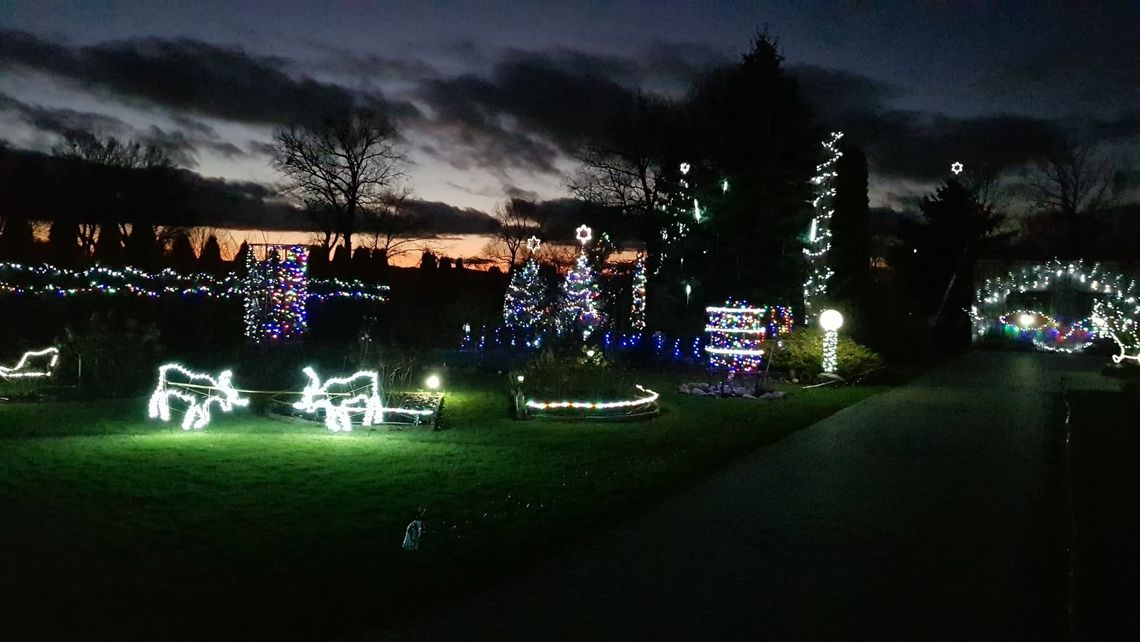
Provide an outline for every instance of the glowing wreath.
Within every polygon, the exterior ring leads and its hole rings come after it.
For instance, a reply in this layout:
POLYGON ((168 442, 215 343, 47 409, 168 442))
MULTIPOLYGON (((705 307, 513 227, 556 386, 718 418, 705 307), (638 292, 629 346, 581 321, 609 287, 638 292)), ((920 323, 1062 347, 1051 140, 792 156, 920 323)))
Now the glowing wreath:
POLYGON ((31 378, 50 378, 54 373, 59 361, 59 350, 53 346, 41 350, 25 352, 14 367, 0 366, 0 378, 5 380, 31 378))
POLYGON ((223 412, 231 412, 235 406, 248 406, 250 399, 239 397, 239 391, 232 386, 232 372, 228 370, 222 371, 216 378, 210 375, 193 372, 178 364, 169 364, 160 366, 158 384, 148 403, 148 413, 151 418, 158 418, 164 421, 170 421, 170 399, 175 398, 187 404, 182 424, 183 430, 202 430, 211 422, 210 406, 215 405, 223 412))
POLYGON ((294 404, 294 408, 310 413, 324 412, 326 426, 331 432, 351 431, 353 415, 362 414, 361 425, 367 426, 383 422, 383 407, 377 371, 361 371, 347 377, 329 379, 322 384, 319 377, 311 367, 305 367, 303 371, 311 380, 302 393, 302 399, 294 404))

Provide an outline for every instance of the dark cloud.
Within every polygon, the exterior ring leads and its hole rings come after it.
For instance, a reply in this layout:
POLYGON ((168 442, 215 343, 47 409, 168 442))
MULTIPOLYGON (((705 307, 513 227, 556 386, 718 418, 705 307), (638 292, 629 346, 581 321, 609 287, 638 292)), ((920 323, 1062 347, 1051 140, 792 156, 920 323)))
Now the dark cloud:
POLYGON ((311 66, 316 70, 352 79, 362 80, 371 85, 374 81, 393 80, 413 81, 439 75, 438 70, 427 62, 411 58, 390 57, 372 53, 367 53, 310 40, 303 43, 325 56, 311 66))
MULTIPOLYGON (((222 47, 190 39, 165 40, 156 38, 123 40, 82 47, 74 47, 45 40, 26 32, 0 31, 0 67, 22 66, 55 75, 87 87, 104 90, 121 97, 145 101, 165 108, 203 114, 240 122, 276 124, 301 120, 347 108, 360 102, 361 98, 345 88, 304 77, 294 78, 286 72, 288 61, 280 57, 252 55, 237 48, 222 47)), ((370 102, 387 106, 392 113, 405 117, 415 113, 415 108, 407 104, 388 104, 378 93, 364 97, 370 102)))
POLYGON ((417 222, 417 227, 427 234, 483 234, 495 230, 497 223, 486 213, 473 208, 461 208, 437 201, 413 201, 406 206, 408 212, 417 222))
POLYGON ((35 129, 54 134, 61 134, 75 130, 82 130, 105 134, 121 134, 132 130, 127 124, 118 118, 102 114, 65 108, 54 108, 24 102, 4 94, 0 94, 0 110, 14 113, 35 129))
POLYGON ((568 50, 546 53, 509 50, 486 77, 471 74, 427 82, 420 96, 433 110, 433 118, 423 125, 440 134, 447 133, 463 147, 439 154, 439 158, 461 168, 477 165, 551 173, 558 172, 555 163, 562 153, 572 150, 632 102, 635 93, 617 80, 637 73, 636 65, 618 58, 595 56, 568 50))

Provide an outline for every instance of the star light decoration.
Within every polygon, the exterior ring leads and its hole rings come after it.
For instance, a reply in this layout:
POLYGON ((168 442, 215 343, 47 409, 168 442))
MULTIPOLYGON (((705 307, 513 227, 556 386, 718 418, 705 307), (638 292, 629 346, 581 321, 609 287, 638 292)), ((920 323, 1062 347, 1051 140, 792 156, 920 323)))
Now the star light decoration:
MULTIPOLYGON (((1036 346, 1049 351, 1074 352, 1087 348, 1086 344, 1097 336, 1109 336, 1096 321, 1097 305, 1104 313, 1099 317, 1106 323, 1133 327, 1140 316, 1140 290, 1135 279, 1126 275, 1106 270, 1097 262, 1088 267, 1083 261, 1067 262, 1054 259, 1045 263, 1027 266, 1010 271, 1004 275, 987 279, 975 294, 975 302, 968 311, 972 319, 975 338, 980 339, 996 327, 1008 333, 1007 318, 1011 317, 1009 298, 1012 294, 1045 291, 1062 284, 1075 290, 1090 293, 1094 298, 1094 314, 1089 318, 1072 323, 1062 342, 1054 345, 1044 341, 1035 341, 1036 346)), ((1032 330, 1043 329, 1034 319, 1029 325, 1032 330)), ((1049 326, 1060 332, 1060 325, 1049 317, 1054 323, 1049 326)), ((1117 342, 1122 346, 1128 341, 1123 335, 1117 342)), ((1030 316, 1042 314, 1029 310, 1030 316)), ((1016 325, 1022 326, 1019 314, 1016 325)))
POLYGON ((537 252, 541 245, 541 240, 536 236, 532 236, 526 240, 526 246, 529 252, 533 254, 537 252))
POLYGON ((821 143, 828 155, 827 160, 816 167, 816 175, 811 181, 816 191, 812 203, 812 207, 815 213, 809 226, 807 244, 803 251, 808 263, 808 275, 803 285, 802 291, 807 319, 811 320, 816 300, 827 294, 830 279, 834 274, 827 261, 827 255, 831 247, 830 221, 834 212, 833 203, 836 192, 834 182, 837 175, 836 165, 842 156, 838 143, 844 136, 843 132, 832 132, 829 139, 821 143))
POLYGON ((176 362, 160 366, 157 385, 148 403, 148 417, 167 421, 171 419, 170 399, 176 399, 187 404, 181 424, 183 430, 201 430, 207 427, 212 418, 210 408, 215 405, 223 412, 230 412, 236 407, 247 406, 250 399, 240 397, 232 382, 232 371, 224 370, 216 377, 206 374, 193 372, 176 362))
POLYGON ((9 367, 0 365, 0 379, 8 380, 19 379, 49 378, 54 374, 59 362, 59 349, 54 347, 48 347, 43 349, 25 352, 15 366, 9 367))
POLYGON ((960 162, 954 162, 951 166, 951 171, 956 175, 961 174, 964 169, 964 165, 960 162))
POLYGON ((588 225, 583 224, 576 229, 576 240, 584 247, 592 238, 592 230, 588 225))

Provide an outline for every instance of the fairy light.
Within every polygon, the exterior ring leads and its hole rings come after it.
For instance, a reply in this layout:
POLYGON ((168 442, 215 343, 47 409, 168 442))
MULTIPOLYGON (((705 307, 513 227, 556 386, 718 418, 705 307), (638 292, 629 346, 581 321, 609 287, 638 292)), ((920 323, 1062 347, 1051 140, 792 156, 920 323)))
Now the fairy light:
POLYGON ((307 413, 316 413, 323 410, 326 426, 330 432, 352 431, 353 415, 361 415, 361 425, 368 426, 383 422, 383 404, 377 371, 360 371, 347 377, 333 377, 323 383, 312 367, 306 366, 303 371, 310 381, 301 394, 301 399, 293 404, 294 408, 307 413))
POLYGON ((558 401, 547 401, 527 400, 526 407, 539 410, 564 409, 607 410, 613 409, 637 407, 652 404, 659 398, 659 394, 636 383, 635 387, 646 395, 638 398, 614 401, 574 401, 570 400, 558 401))
POLYGON ((160 366, 157 385, 148 402, 148 413, 150 418, 157 418, 165 422, 171 421, 170 399, 177 399, 187 404, 181 425, 183 430, 202 430, 211 422, 210 408, 215 405, 223 412, 229 413, 236 407, 249 405, 249 398, 240 398, 239 393, 232 385, 232 371, 223 370, 216 378, 207 374, 193 372, 176 362, 160 366))
POLYGON ((543 321, 546 299, 546 287, 540 275, 538 262, 532 256, 521 268, 515 271, 505 293, 503 307, 503 325, 515 333, 522 333, 528 341, 533 338, 543 321))
POLYGON ((25 352, 14 367, 8 367, 0 365, 0 378, 7 380, 16 379, 39 378, 49 378, 54 374, 59 361, 59 349, 54 347, 48 347, 43 349, 25 352))
POLYGON ((304 335, 307 330, 307 315, 306 311, 308 250, 302 245, 252 245, 245 258, 247 270, 244 320, 246 338, 256 343, 295 339, 304 335), (264 258, 258 258, 255 252, 259 249, 264 251, 264 258))
POLYGON ((567 273, 563 286, 563 306, 564 316, 568 325, 581 330, 583 339, 587 338, 601 321, 601 315, 598 305, 600 292, 584 246, 592 237, 592 231, 588 226, 582 225, 577 230, 577 237, 582 246, 573 268, 567 273))
MULTIPOLYGON (((168 269, 153 273, 130 267, 119 269, 102 266, 95 266, 79 271, 47 265, 31 266, 8 262, 0 262, 0 293, 21 296, 47 296, 68 297, 98 295, 123 295, 154 299, 169 296, 228 299, 245 297, 246 285, 233 273, 221 278, 207 273, 184 274, 168 269)), ((310 301, 342 299, 382 302, 386 300, 387 286, 375 284, 366 284, 358 280, 324 279, 310 279, 306 298, 310 301)))
POLYGON ((707 340, 704 350, 708 358, 709 370, 750 373, 758 371, 762 366, 766 351, 763 346, 770 336, 777 337, 790 331, 794 320, 790 309, 782 306, 753 307, 745 302, 737 302, 730 299, 724 305, 706 307, 706 330, 707 340))
POLYGON ((972 320, 975 339, 983 337, 997 325, 1002 333, 1019 336, 1022 329, 1033 330, 1033 344, 1045 350, 1061 352, 1076 352, 1084 349, 1097 336, 1106 336, 1092 318, 1081 319, 1071 324, 1067 331, 1062 332, 1063 325, 1048 315, 1032 310, 1007 311, 1012 307, 1008 300, 1011 295, 1045 291, 1063 284, 1075 290, 1091 293, 1104 310, 1109 306, 1120 323, 1140 318, 1140 307, 1137 303, 1140 292, 1135 279, 1123 274, 1106 270, 1098 263, 1087 265, 1082 261, 1065 262, 1055 259, 1050 261, 1013 270, 1003 275, 987 279, 976 291, 974 303, 968 311, 972 320), (1045 321, 1025 328, 1009 321, 1023 312, 1045 321))
POLYGON ((822 354, 822 368, 825 373, 836 373, 837 365, 838 341, 838 330, 843 324, 843 316, 838 310, 828 309, 822 312, 819 317, 820 326, 824 331, 822 354))
POLYGON ((1095 325, 1088 319, 1081 320, 1067 326, 1048 314, 1040 311, 1018 309, 999 316, 998 321, 1004 336, 1023 340, 1027 339, 1037 348, 1045 351, 1063 353, 1074 353, 1084 351, 1096 338, 1095 325))
POLYGON ((834 212, 833 203, 836 191, 834 184, 837 173, 836 166, 843 153, 839 149, 839 142, 844 134, 840 132, 832 132, 829 139, 821 143, 828 154, 827 160, 816 167, 816 175, 810 180, 815 189, 815 195, 811 203, 814 213, 808 232, 808 242, 803 251, 808 263, 808 275, 804 282, 802 290, 807 318, 812 318, 816 298, 826 295, 833 272, 827 264, 827 255, 831 247, 831 237, 830 222, 834 212))
MULTIPOLYGON (((1119 349, 1119 353, 1112 356, 1113 363, 1119 364, 1127 360, 1135 361, 1140 366, 1140 324, 1136 316, 1140 309, 1136 309, 1130 314, 1118 308, 1117 303, 1111 300, 1100 300, 1095 303, 1093 308, 1092 323, 1102 334, 1113 339, 1119 349)), ((1135 304, 1135 298, 1130 301, 1126 300, 1126 304, 1135 304)))
POLYGON ((635 265, 632 283, 632 300, 630 312, 630 328, 636 332, 644 330, 646 326, 646 310, 647 276, 645 254, 640 254, 635 265))

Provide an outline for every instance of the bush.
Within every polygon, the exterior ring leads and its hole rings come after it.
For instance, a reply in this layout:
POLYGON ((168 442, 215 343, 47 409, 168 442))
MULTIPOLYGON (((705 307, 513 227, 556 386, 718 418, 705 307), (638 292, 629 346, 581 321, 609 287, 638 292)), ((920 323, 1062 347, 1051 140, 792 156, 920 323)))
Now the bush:
POLYGON ((591 399, 611 399, 627 396, 632 386, 625 371, 607 360, 601 349, 593 346, 583 345, 574 348, 562 350, 546 349, 539 353, 523 371, 511 373, 512 379, 519 374, 525 375, 525 389, 558 398, 591 399))
POLYGON ((152 324, 143 324, 129 318, 124 320, 113 314, 101 315, 95 312, 86 328, 79 330, 69 326, 66 330, 65 351, 80 361, 82 370, 80 385, 92 393, 103 396, 117 397, 141 393, 154 382, 158 365, 159 345, 159 330, 152 324))
MULTIPOLYGON (((815 328, 802 328, 793 332, 791 336, 782 341, 782 347, 775 349, 772 354, 770 367, 775 370, 793 370, 818 374, 822 371, 822 354, 823 332, 815 328)), ((837 374, 845 378, 857 376, 882 367, 882 359, 877 353, 841 334, 839 341, 837 359, 837 374)))

